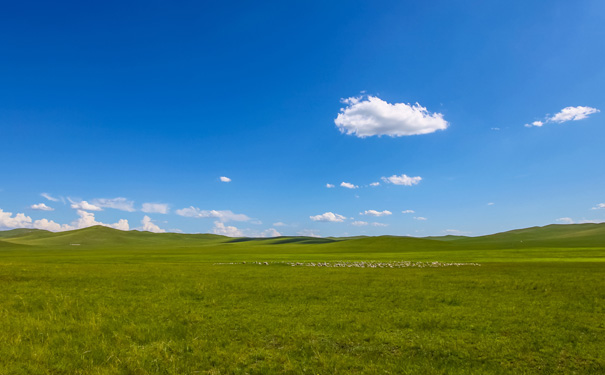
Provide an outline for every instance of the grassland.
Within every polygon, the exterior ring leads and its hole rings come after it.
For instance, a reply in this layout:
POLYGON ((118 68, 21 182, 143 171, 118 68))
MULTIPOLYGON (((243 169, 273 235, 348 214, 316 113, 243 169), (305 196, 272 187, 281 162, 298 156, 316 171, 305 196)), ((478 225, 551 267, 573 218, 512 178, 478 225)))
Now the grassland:
POLYGON ((30 230, 0 231, 0 374, 332 374, 337 373, 390 374, 605 374, 605 225, 586 224, 531 228, 483 237, 441 237, 422 239, 400 237, 336 238, 318 239, 299 237, 267 239, 233 239, 212 235, 155 234, 140 232, 123 232, 101 227, 58 233, 30 230), (386 268, 291 267, 284 262, 405 261, 477 262, 482 266, 386 268))

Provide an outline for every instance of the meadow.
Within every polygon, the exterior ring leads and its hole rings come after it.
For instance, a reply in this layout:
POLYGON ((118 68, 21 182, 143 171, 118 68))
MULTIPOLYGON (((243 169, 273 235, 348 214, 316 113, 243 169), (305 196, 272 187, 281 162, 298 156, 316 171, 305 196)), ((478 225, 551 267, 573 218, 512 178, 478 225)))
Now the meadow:
POLYGON ((233 239, 214 235, 154 234, 134 231, 123 232, 101 227, 58 233, 30 230, 0 231, 0 374, 534 374, 605 374, 605 224, 585 224, 531 228, 483 237, 438 237, 421 239, 401 237, 233 239), (403 262, 440 262, 441 266, 363 267, 317 267, 320 261, 329 265, 368 262, 399 264, 403 262), (446 263, 474 263, 452 266, 446 263))

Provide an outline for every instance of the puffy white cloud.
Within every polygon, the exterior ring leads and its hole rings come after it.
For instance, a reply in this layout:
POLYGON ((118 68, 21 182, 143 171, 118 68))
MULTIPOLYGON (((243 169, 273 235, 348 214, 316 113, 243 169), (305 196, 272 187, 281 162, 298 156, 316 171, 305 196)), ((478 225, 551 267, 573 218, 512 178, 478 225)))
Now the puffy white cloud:
POLYGON ((544 121, 535 121, 530 124, 525 124, 526 127, 540 127, 547 123, 561 123, 571 121, 576 121, 584 119, 588 117, 589 115, 600 112, 598 109, 590 107, 583 106, 579 106, 575 107, 570 106, 563 109, 559 112, 553 116, 549 117, 547 116, 544 121))
POLYGON ((427 218, 419 216, 418 217, 414 217, 415 220, 422 221, 426 221, 427 219, 427 218))
POLYGON ((236 214, 229 210, 202 210, 196 207, 190 206, 191 207, 176 210, 176 214, 182 216, 186 217, 201 218, 216 218, 223 222, 232 221, 247 221, 251 219, 243 214, 236 214))
POLYGON ((564 217, 562 218, 556 219, 556 222, 559 222, 565 224, 573 224, 574 222, 574 220, 568 217, 564 217))
POLYGON ((91 204, 86 201, 81 201, 77 202, 72 200, 73 199, 68 198, 71 204, 71 209, 90 211, 102 211, 102 208, 98 206, 91 204))
POLYGON ((232 181, 231 178, 225 177, 226 176, 222 176, 219 178, 221 182, 230 182, 232 181))
POLYGON ((74 227, 68 224, 59 224, 51 220, 43 219, 39 219, 41 220, 36 220, 33 224, 33 228, 46 230, 55 232, 71 230, 75 229, 74 227))
POLYGON ((118 197, 109 199, 103 198, 93 199, 91 202, 93 205, 104 208, 110 208, 130 212, 135 212, 134 206, 134 202, 122 197, 118 197))
POLYGON ((30 206, 31 209, 45 211, 51 211, 55 210, 51 207, 50 207, 43 203, 38 203, 40 204, 34 204, 30 206))
POLYGON ((600 203, 598 204, 594 207, 592 207, 593 210, 600 209, 605 209, 605 203, 600 203))
POLYGON ((399 175, 401 176, 394 175, 390 177, 382 177, 381 179, 386 183, 391 183, 395 185, 399 185, 408 186, 417 185, 422 179, 420 176, 412 177, 407 176, 406 174, 399 175))
POLYGON ((354 189, 358 188, 358 186, 351 183, 345 182, 341 182, 340 186, 346 188, 350 189, 354 189))
POLYGON ((367 210, 362 213, 359 214, 364 215, 374 216, 376 217, 392 215, 392 212, 391 212, 387 210, 382 211, 372 210, 367 210))
POLYGON ((372 182, 374 183, 370 183, 371 188, 372 187, 376 187, 380 185, 380 183, 378 182, 372 182))
POLYGON ((319 238, 321 237, 318 230, 310 229, 303 229, 303 230, 296 233, 302 236, 319 238))
POLYGON ((141 211, 145 213, 154 213, 167 214, 169 211, 169 206, 168 204, 158 203, 144 203, 143 202, 141 211))
POLYGON ((27 216, 22 213, 18 213, 14 216, 12 216, 12 212, 6 212, 0 209, 0 228, 27 228, 31 227, 32 221, 31 217, 27 216))
POLYGON ((40 195, 50 201, 57 202, 60 200, 57 198, 55 198, 46 193, 41 193, 40 195))
POLYGON ((142 230, 145 231, 157 233, 163 233, 167 231, 165 230, 160 228, 158 225, 154 224, 149 216, 145 215, 142 220, 141 222, 142 226, 142 230))
POLYGON ((261 233, 260 237, 277 237, 281 236, 281 233, 277 231, 277 230, 273 228, 270 228, 262 232, 261 233))
POLYGON ((335 186, 335 185, 328 183, 326 185, 327 188, 334 188, 335 186))
POLYGON ((346 218, 347 217, 341 215, 330 212, 326 212, 326 213, 320 215, 310 216, 311 221, 326 222, 343 222, 346 218))
POLYGON ((117 223, 109 224, 104 223, 96 221, 94 213, 89 212, 82 210, 77 210, 77 214, 81 217, 72 223, 73 226, 78 229, 93 226, 99 225, 113 228, 126 231, 129 230, 129 225, 128 220, 124 219, 120 219, 117 223))
POLYGON ((215 225, 213 229, 213 233, 230 237, 244 237, 243 232, 236 227, 234 226, 226 226, 223 222, 219 221, 215 221, 214 223, 215 225))
POLYGON ((339 130, 343 133, 363 138, 370 136, 380 136, 385 135, 393 137, 426 134, 447 128, 448 124, 440 113, 431 113, 424 107, 417 103, 413 105, 402 103, 389 103, 375 96, 361 96, 342 99, 343 103, 348 106, 341 108, 340 112, 334 121, 339 130))
POLYGON ((408 214, 415 213, 415 211, 413 210, 407 209, 409 210, 403 210, 402 213, 404 214, 408 214))

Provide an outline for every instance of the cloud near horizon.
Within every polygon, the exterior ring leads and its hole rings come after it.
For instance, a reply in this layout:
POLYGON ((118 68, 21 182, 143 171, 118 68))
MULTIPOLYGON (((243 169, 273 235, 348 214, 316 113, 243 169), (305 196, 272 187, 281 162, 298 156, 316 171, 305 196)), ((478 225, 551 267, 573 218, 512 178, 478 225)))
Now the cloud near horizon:
POLYGON ((129 225, 127 219, 121 219, 117 222, 112 224, 108 224, 96 221, 95 216, 93 213, 78 209, 77 212, 79 218, 70 224, 60 224, 45 218, 33 221, 32 218, 22 213, 18 213, 13 217, 11 212, 6 212, 0 209, 0 228, 9 228, 13 229, 18 228, 29 228, 47 230, 55 232, 86 228, 91 226, 100 225, 121 230, 129 230, 129 225))
POLYGON ((165 230, 160 228, 158 225, 154 224, 149 216, 145 215, 142 220, 141 222, 142 226, 141 230, 156 233, 164 233, 167 231, 165 230))
POLYGON ((193 206, 189 206, 191 207, 176 210, 176 214, 184 217, 201 218, 218 218, 221 222, 236 221, 248 221, 252 219, 246 215, 242 214, 236 214, 229 210, 202 210, 193 206))
POLYGON ((361 138, 386 135, 392 137, 397 137, 432 133, 439 130, 445 130, 449 125, 441 113, 430 113, 418 103, 412 105, 404 103, 389 103, 375 96, 367 95, 352 97, 340 100, 348 106, 341 109, 334 122, 341 133, 361 138))

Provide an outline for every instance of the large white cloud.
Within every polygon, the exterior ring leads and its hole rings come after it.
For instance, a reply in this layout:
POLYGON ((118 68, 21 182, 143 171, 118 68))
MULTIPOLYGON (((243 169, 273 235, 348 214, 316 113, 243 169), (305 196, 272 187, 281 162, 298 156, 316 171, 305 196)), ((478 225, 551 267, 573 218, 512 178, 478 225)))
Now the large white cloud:
POLYGON ((102 211, 102 208, 86 201, 75 201, 69 198, 68 199, 71 204, 71 209, 90 211, 102 211))
POLYGON ((229 210, 202 210, 196 207, 190 206, 191 207, 176 210, 176 214, 186 217, 201 218, 216 218, 223 222, 232 221, 247 221, 251 219, 244 214, 236 214, 229 210))
POLYGON ((38 203, 40 204, 34 204, 29 207, 34 210, 49 211, 53 211, 54 209, 55 208, 50 207, 43 203, 38 203))
POLYGON ((361 138, 385 135, 393 137, 405 136, 431 133, 448 128, 448 122, 444 120, 442 113, 431 113, 424 107, 417 103, 413 105, 402 103, 389 103, 375 96, 349 97, 341 101, 348 106, 342 109, 334 121, 339 130, 343 133, 361 138))
POLYGON ((311 221, 326 222, 343 222, 346 218, 345 216, 337 214, 331 212, 327 212, 325 213, 320 215, 310 216, 311 221))
POLYGON ((226 226, 223 222, 219 221, 215 221, 214 223, 215 225, 213 229, 213 233, 230 237, 242 237, 244 236, 242 231, 241 230, 234 226, 226 226))
POLYGON ((96 221, 94 213, 89 212, 82 210, 77 210, 77 214, 81 217, 71 224, 77 229, 84 228, 92 226, 100 225, 126 231, 129 230, 129 225, 128 220, 124 219, 120 219, 118 222, 111 224, 104 223, 96 221))
POLYGON ((0 209, 0 228, 26 228, 31 227, 32 221, 31 217, 27 216, 22 213, 18 213, 14 216, 12 216, 12 212, 6 212, 0 209))
POLYGON ((168 204, 158 203, 144 203, 143 202, 141 211, 145 213, 154 213, 167 214, 169 211, 169 206, 168 204))
POLYGON ((387 210, 382 211, 372 210, 367 210, 362 213, 359 214, 364 215, 374 216, 376 217, 392 215, 392 212, 391 212, 387 210))
POLYGON ((154 224, 149 216, 145 215, 141 222, 142 226, 141 230, 150 232, 159 233, 163 233, 167 231, 165 230, 160 228, 158 225, 154 224))
POLYGON ((79 218, 70 224, 60 224, 48 219, 42 219, 33 221, 31 217, 27 216, 22 213, 18 213, 13 217, 11 212, 5 212, 0 208, 0 228, 29 228, 42 229, 52 231, 62 231, 85 228, 91 226, 100 225, 122 230, 129 230, 128 220, 122 219, 117 222, 112 224, 108 224, 96 221, 94 214, 83 210, 76 210, 79 218))
POLYGON ((540 127, 547 123, 562 123, 570 121, 576 121, 584 119, 588 117, 589 115, 600 112, 598 109, 590 107, 584 106, 580 106, 574 107, 570 106, 562 109, 561 111, 552 116, 547 116, 544 121, 535 121, 530 124, 525 124, 526 127, 540 127))
POLYGON ((94 205, 103 208, 110 208, 130 212, 135 212, 134 206, 134 202, 122 197, 118 197, 116 198, 109 198, 111 199, 104 198, 100 198, 94 199, 90 202, 94 205))
POLYGON ((412 177, 406 175, 406 174, 399 175, 401 176, 394 175, 390 177, 383 177, 381 178, 384 182, 389 183, 396 185, 410 186, 418 184, 422 179, 420 176, 412 177))

